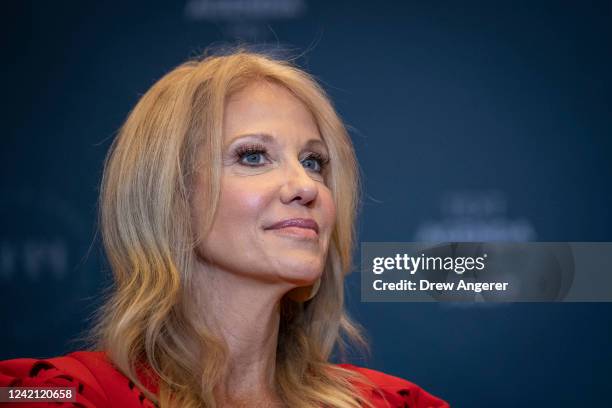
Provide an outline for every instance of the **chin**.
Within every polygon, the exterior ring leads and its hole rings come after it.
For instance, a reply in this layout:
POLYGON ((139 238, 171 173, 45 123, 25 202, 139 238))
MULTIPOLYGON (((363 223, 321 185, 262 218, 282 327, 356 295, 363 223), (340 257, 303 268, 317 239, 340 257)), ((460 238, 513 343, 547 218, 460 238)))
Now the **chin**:
POLYGON ((324 264, 320 260, 316 260, 309 263, 301 263, 289 262, 283 266, 279 272, 279 274, 284 280, 300 286, 310 285, 323 275, 324 264))

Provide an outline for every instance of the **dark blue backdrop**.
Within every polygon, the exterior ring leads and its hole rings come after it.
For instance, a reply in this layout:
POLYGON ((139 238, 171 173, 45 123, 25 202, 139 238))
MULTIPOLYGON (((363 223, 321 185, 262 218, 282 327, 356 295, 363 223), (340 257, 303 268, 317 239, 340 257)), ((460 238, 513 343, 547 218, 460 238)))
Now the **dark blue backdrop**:
MULTIPOLYGON (((179 2, 17 2, 3 9, 4 127, 0 156, 0 358, 58 355, 79 346, 69 342, 84 330, 108 278, 98 243, 94 241, 97 191, 103 157, 118 127, 141 94, 171 68, 214 42, 236 39, 293 46, 299 52, 306 51, 299 62, 323 82, 350 128, 364 176, 365 200, 359 222, 359 241, 473 240, 612 241, 611 145, 612 117, 612 15, 610 2, 509 1, 343 2, 301 0, 225 1, 192 0, 179 2)), ((483 305, 360 303, 358 273, 348 278, 349 308, 367 330, 372 342, 372 359, 355 362, 410 379, 457 407, 600 406, 608 403, 607 391, 612 377, 612 304, 525 304, 483 305)))

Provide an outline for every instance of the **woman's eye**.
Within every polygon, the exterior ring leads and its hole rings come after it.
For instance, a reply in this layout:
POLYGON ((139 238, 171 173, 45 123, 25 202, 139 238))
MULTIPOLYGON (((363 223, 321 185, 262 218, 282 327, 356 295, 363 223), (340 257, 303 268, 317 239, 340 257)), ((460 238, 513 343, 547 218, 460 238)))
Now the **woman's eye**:
POLYGON ((250 146, 240 147, 235 153, 237 157, 239 163, 244 165, 253 167, 258 166, 265 164, 267 159, 266 156, 267 151, 263 147, 257 146, 250 146))
POLYGON ((308 169, 317 173, 321 173, 327 164, 329 162, 327 158, 317 153, 312 153, 302 161, 303 166, 308 169))
POLYGON ((316 172, 320 172, 322 170, 322 166, 320 162, 316 159, 312 158, 307 158, 302 162, 304 166, 305 167, 312 170, 316 172))
MULTIPOLYGON (((253 167, 263 166, 269 162, 269 158, 267 156, 267 150, 261 146, 257 145, 245 146, 238 148, 235 154, 239 163, 246 166, 253 167)), ((306 157, 301 160, 302 165, 309 171, 317 173, 322 173, 328 161, 327 157, 315 152, 311 152, 306 157)))
POLYGON ((256 152, 252 153, 246 154, 241 157, 241 161, 244 163, 251 164, 263 164, 262 158, 263 160, 264 158, 263 153, 259 152, 256 152))

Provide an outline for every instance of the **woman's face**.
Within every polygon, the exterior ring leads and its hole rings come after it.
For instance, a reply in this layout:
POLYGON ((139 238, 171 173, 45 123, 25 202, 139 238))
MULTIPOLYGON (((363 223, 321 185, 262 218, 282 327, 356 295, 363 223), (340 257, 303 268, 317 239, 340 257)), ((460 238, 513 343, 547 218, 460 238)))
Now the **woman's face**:
POLYGON ((328 152, 313 117, 301 102, 282 86, 266 82, 256 82, 231 97, 226 106, 223 127, 222 170, 219 205, 212 229, 198 250, 208 261, 224 271, 253 279, 261 282, 284 283, 286 288, 309 285, 320 276, 324 267, 331 235, 335 220, 335 206, 330 189, 326 186, 324 176, 328 159, 328 152))

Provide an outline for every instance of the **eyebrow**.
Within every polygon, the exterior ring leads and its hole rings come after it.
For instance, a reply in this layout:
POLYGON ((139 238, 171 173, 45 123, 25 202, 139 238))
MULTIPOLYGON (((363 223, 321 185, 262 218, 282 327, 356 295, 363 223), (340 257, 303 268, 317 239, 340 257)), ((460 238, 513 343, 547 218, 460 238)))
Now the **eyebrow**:
MULTIPOLYGON (((250 133, 248 134, 244 134, 237 136, 232 139, 227 143, 226 148, 230 146, 240 139, 247 138, 252 138, 257 139, 265 143, 272 143, 276 142, 275 137, 269 134, 265 133, 250 133)), ((320 139, 313 139, 308 140, 305 145, 307 147, 314 147, 319 146, 327 151, 327 147, 325 143, 320 139)))

